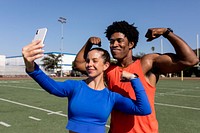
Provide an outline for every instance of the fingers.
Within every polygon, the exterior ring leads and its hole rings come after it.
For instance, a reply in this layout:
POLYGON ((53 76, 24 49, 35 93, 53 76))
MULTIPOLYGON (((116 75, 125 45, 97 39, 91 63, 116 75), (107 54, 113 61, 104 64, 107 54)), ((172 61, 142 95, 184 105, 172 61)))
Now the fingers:
POLYGON ((152 36, 152 30, 150 29, 148 29, 147 33, 145 35, 146 38, 148 38, 152 36))
POLYGON ((26 62, 34 62, 34 60, 42 57, 43 55, 44 50, 42 49, 44 46, 44 44, 41 44, 39 40, 37 41, 35 41, 22 48, 22 54, 26 62))
POLYGON ((153 38, 153 33, 151 29, 148 29, 147 33, 145 35, 146 39, 147 37, 147 42, 151 41, 155 38, 153 38))
POLYGON ((98 37, 90 37, 89 42, 94 45, 99 45, 97 46, 101 47, 101 39, 98 37))
POLYGON ((126 71, 122 71, 122 77, 126 78, 130 78, 128 77, 132 75, 132 74, 126 71))
POLYGON ((121 81, 124 82, 125 82, 129 81, 132 75, 133 74, 126 71, 122 71, 121 77, 121 81))
POLYGON ((145 38, 146 37, 148 42, 153 40, 159 37, 163 34, 163 29, 165 28, 152 28, 148 29, 147 33, 145 34, 145 38))
POLYGON ((155 38, 149 38, 145 41, 149 42, 153 40, 155 38))

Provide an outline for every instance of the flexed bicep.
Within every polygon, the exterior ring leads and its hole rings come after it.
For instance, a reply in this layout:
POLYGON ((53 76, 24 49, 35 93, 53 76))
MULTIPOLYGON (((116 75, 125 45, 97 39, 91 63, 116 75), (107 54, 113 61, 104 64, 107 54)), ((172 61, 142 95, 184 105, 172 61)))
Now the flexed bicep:
POLYGON ((184 66, 183 64, 176 54, 170 53, 165 53, 167 54, 160 55, 156 58, 154 59, 153 66, 154 69, 157 69, 157 72, 160 74, 164 74, 169 73, 176 72, 180 71, 185 68, 185 64, 184 66))

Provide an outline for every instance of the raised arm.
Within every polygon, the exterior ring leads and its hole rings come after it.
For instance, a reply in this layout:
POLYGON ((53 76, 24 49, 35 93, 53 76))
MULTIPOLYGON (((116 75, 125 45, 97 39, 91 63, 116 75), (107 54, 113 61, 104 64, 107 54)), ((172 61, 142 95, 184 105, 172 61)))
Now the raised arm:
POLYGON ((74 63, 74 69, 82 72, 85 73, 86 69, 85 68, 85 59, 89 50, 91 49, 93 45, 98 45, 100 48, 101 44, 101 39, 97 37, 90 37, 85 44, 78 53, 75 58, 74 63))
POLYGON ((149 101, 143 86, 140 80, 136 74, 128 73, 130 72, 123 71, 122 74, 122 82, 131 82, 131 84, 135 92, 136 100, 132 100, 129 98, 124 97, 120 95, 118 95, 116 102, 116 106, 115 104, 114 109, 116 109, 123 112, 130 114, 139 115, 147 115, 151 113, 151 109, 149 101))
POLYGON ((57 96, 62 97, 68 96, 71 90, 70 89, 72 85, 72 83, 64 82, 58 82, 52 79, 44 73, 34 61, 37 59, 42 57, 43 55, 44 50, 41 49, 45 46, 42 44, 41 44, 39 40, 31 43, 22 48, 22 53, 24 60, 25 65, 26 67, 26 71, 29 75, 30 76, 45 90, 51 94, 53 94, 57 96), (65 89, 66 87, 63 86, 68 86, 67 89, 65 89))
MULTIPOLYGON (((174 48, 176 52, 175 54, 171 53, 166 53, 162 55, 160 54, 156 54, 148 56, 145 57, 142 63, 144 64, 148 62, 150 64, 152 64, 152 66, 150 65, 149 69, 151 69, 155 68, 154 71, 155 69, 158 73, 162 73, 177 72, 183 70, 184 68, 193 66, 199 62, 199 61, 196 55, 189 45, 182 39, 177 35, 167 28, 150 28, 146 34, 147 40, 147 41, 151 41, 161 36, 162 35, 171 43, 174 48)), ((149 70, 143 67, 144 71, 144 72, 149 71, 149 70)))

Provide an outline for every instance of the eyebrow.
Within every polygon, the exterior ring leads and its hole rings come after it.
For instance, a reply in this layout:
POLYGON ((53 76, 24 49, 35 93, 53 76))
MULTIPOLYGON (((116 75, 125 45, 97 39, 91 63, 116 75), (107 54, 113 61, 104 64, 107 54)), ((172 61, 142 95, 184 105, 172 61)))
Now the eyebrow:
MULTIPOLYGON (((91 60, 100 59, 98 58, 92 58, 91 60)), ((89 60, 88 57, 87 60, 89 60)))
POLYGON ((110 40, 114 40, 123 39, 125 38, 110 38, 110 40))

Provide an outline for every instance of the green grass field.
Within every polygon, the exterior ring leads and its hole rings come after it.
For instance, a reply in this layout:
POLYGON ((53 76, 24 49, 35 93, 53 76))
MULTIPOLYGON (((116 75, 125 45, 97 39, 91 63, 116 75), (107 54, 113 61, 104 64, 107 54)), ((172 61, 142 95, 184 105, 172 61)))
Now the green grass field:
MULTIPOLYGON (((65 128, 67 121, 67 98, 59 98, 49 94, 41 89, 32 79, 26 78, 28 79, 14 80, 0 80, 0 133, 63 133, 68 132, 65 128)), ((181 81, 180 79, 174 80, 161 79, 157 85, 156 102, 155 104, 159 126, 160 133, 200 133, 200 79, 192 80, 187 80, 181 81)))

